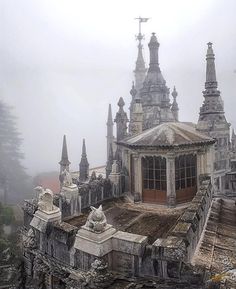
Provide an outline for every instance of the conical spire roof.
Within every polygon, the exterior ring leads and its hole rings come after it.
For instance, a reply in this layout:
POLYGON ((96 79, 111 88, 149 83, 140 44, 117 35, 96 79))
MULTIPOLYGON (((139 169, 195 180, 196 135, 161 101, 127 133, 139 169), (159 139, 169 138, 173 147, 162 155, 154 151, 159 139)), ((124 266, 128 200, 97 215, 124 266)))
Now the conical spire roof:
POLYGON ((63 138, 63 143, 62 150, 61 161, 58 163, 63 166, 67 166, 70 165, 70 162, 68 158, 67 144, 66 139, 66 135, 64 135, 63 138))

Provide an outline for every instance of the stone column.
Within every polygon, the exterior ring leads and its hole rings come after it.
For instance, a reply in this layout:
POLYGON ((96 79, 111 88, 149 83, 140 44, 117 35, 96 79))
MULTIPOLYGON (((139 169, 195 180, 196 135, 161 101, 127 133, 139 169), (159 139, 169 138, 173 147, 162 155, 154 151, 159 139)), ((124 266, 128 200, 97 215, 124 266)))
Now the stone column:
POLYGON ((137 154, 133 154, 134 163, 133 167, 134 173, 134 201, 141 201, 142 197, 142 175, 141 160, 140 156, 137 154))
POLYGON ((169 153, 166 157, 166 167, 167 185, 167 202, 168 206, 174 207, 176 204, 176 199, 175 180, 175 156, 173 153, 169 153))

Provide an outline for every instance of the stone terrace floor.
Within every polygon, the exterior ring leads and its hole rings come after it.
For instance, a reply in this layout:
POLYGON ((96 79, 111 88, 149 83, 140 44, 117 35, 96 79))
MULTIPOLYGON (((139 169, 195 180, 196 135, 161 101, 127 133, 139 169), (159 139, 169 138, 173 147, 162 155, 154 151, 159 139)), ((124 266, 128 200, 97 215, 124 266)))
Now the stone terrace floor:
MULTIPOLYGON (((103 210, 105 214, 107 219, 107 223, 112 225, 118 230, 141 235, 147 236, 150 244, 154 242, 157 238, 161 238, 166 237, 171 228, 175 225, 178 219, 182 214, 187 206, 183 206, 175 208, 167 208, 163 206, 141 203, 140 204, 131 202, 126 198, 121 198, 119 199, 115 199, 103 202, 103 210)), ((65 220, 64 221, 74 226, 79 227, 85 224, 88 215, 91 209, 85 211, 80 216, 65 220)))
POLYGON ((193 260, 193 263, 200 266, 206 266, 208 263, 208 269, 216 273, 222 273, 236 267, 236 206, 234 200, 224 199, 214 199, 212 205, 211 210, 205 231, 201 242, 198 250, 196 250, 193 260))

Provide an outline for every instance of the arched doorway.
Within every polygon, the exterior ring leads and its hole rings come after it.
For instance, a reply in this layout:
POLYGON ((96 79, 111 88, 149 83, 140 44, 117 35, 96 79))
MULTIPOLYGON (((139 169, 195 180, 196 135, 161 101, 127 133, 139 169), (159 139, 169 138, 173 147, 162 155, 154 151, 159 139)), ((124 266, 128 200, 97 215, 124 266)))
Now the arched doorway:
POLYGON ((142 158, 142 201, 144 202, 151 203, 166 204, 167 200, 167 193, 166 170, 166 159, 160 156, 147 156, 142 158))

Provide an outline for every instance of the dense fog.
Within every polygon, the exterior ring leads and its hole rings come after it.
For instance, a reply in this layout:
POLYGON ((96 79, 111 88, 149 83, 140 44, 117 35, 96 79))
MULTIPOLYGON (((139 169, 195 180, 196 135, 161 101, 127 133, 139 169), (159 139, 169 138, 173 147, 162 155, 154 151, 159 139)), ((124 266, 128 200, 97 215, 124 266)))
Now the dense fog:
POLYGON ((77 170, 80 159, 83 138, 86 139, 88 159, 91 167, 104 164, 106 156, 106 124, 108 104, 112 103, 113 119, 117 110, 117 101, 121 95, 126 101, 125 109, 127 113, 131 97, 129 93, 133 78, 133 72, 137 55, 137 42, 134 35, 138 33, 138 22, 133 19, 139 15, 152 18, 141 26, 145 35, 144 52, 147 66, 149 61, 148 43, 152 32, 156 32, 160 45, 159 54, 160 66, 168 86, 171 90, 175 84, 178 94, 178 101, 180 109, 180 120, 197 121, 200 106, 203 100, 202 92, 204 88, 206 43, 211 40, 216 57, 217 78, 222 97, 224 101, 227 120, 236 128, 235 108, 236 104, 236 20, 235 16, 236 6, 235 0, 185 0, 159 1, 155 0, 145 1, 116 1, 102 0, 98 1, 56 0, 0 0, 0 98, 14 107, 12 113, 17 116, 18 128, 23 139, 22 151, 25 155, 24 165, 30 175, 45 171, 58 170, 63 136, 67 135, 68 152, 72 170, 77 170))

